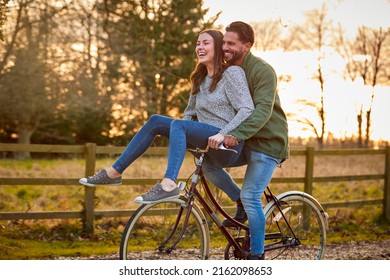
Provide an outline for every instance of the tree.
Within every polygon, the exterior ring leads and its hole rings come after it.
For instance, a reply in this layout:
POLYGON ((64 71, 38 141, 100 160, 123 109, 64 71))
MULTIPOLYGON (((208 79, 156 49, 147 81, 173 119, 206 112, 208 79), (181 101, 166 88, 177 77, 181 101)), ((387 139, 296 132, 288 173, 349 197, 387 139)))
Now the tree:
POLYGON ((109 137, 112 121, 113 123, 112 110, 114 96, 110 89, 111 85, 109 79, 105 72, 106 64, 108 59, 104 53, 105 45, 101 42, 105 35, 102 27, 103 21, 98 12, 98 7, 101 1, 92 1, 74 0, 68 9, 69 16, 63 24, 62 29, 68 30, 66 39, 61 44, 68 46, 69 55, 65 56, 73 58, 67 61, 68 71, 64 77, 66 81, 67 94, 68 98, 65 106, 66 116, 65 122, 68 123, 74 136, 74 141, 78 143, 93 142, 101 145, 106 144, 109 137))
POLYGON ((207 11, 202 9, 202 1, 145 0, 141 1, 97 0, 93 1, 75 0, 64 1, 50 0, 14 0, 15 7, 10 10, 4 36, 4 42, 0 41, 0 136, 8 141, 14 141, 16 137, 19 142, 28 143, 32 140, 41 143, 84 143, 90 141, 103 145, 110 141, 114 144, 125 144, 133 134, 151 114, 156 113, 178 117, 186 105, 189 89, 189 77, 195 63, 194 44, 200 30, 212 26, 217 16, 204 23, 203 18, 207 11))
POLYGON ((370 101, 366 108, 361 103, 356 116, 358 126, 358 146, 363 147, 363 121, 365 118, 366 124, 364 142, 364 146, 368 147, 370 141, 371 131, 371 118, 375 93, 375 89, 376 85, 380 84, 384 85, 389 84, 390 80, 389 72, 390 66, 390 61, 389 57, 390 51, 390 29, 385 30, 382 28, 377 29, 361 26, 358 30, 356 37, 352 40, 345 37, 342 28, 338 28, 338 36, 335 42, 335 46, 338 52, 346 60, 346 75, 354 82, 357 78, 361 78, 364 84, 371 87, 371 94, 370 101))
POLYGON ((366 112, 366 121, 365 144, 366 148, 369 145, 371 133, 371 120, 372 108, 375 95, 375 86, 382 80, 387 78, 385 74, 390 64, 383 62, 387 61, 383 59, 384 54, 383 51, 384 43, 390 39, 390 29, 384 31, 382 28, 376 29, 371 29, 364 27, 359 28, 359 29, 355 44, 358 52, 366 58, 363 63, 358 66, 358 71, 361 75, 365 84, 371 86, 371 100, 366 112))
MULTIPOLYGON (((46 49, 48 41, 50 25, 48 20, 52 15, 53 11, 46 6, 35 6, 37 13, 33 13, 21 4, 18 14, 18 24, 14 29, 24 36, 13 37, 12 42, 8 47, 4 57, 11 57, 11 52, 14 58, 10 67, 5 70, 0 77, 0 118, 2 123, 6 123, 8 127, 13 127, 18 137, 18 143, 26 144, 30 143, 31 137, 38 127, 43 117, 52 114, 56 108, 53 93, 47 86, 49 81, 56 78, 54 73, 48 68, 46 63, 48 59, 46 49)), ((29 157, 29 153, 20 153, 18 158, 24 158, 29 157)), ((4 61, 2 65, 7 65, 4 61)))
POLYGON ((15 8, 11 10, 9 18, 11 27, 7 31, 2 58, 0 62, 0 106, 1 110, 0 131, 4 138, 11 135, 15 135, 19 143, 30 143, 31 139, 41 143, 68 143, 92 141, 99 144, 105 144, 109 133, 111 121, 111 99, 103 84, 104 69, 95 50, 98 45, 99 24, 94 6, 89 6, 89 2, 78 0, 62 2, 58 1, 42 1, 22 0, 15 2, 15 8), (33 87, 40 82, 41 84, 39 92, 33 87))
POLYGON ((281 47, 281 39, 282 29, 281 25, 279 21, 269 20, 259 22, 252 22, 249 24, 253 27, 256 39, 254 45, 254 49, 264 51, 274 50, 281 47))
POLYGON ((330 34, 331 20, 327 20, 327 9, 325 3, 320 10, 313 10, 306 13, 307 20, 304 26, 298 26, 292 29, 292 34, 294 34, 294 41, 288 45, 288 49, 301 49, 316 50, 318 54, 317 59, 317 70, 312 78, 318 81, 320 89, 320 97, 318 102, 314 102, 305 100, 300 100, 304 105, 312 107, 316 109, 320 122, 320 127, 317 126, 314 121, 307 118, 298 118, 297 121, 309 127, 315 135, 319 146, 322 147, 324 143, 326 118, 325 109, 325 75, 323 69, 322 62, 325 56, 324 49, 326 46, 330 45, 330 34))
POLYGON ((2 0, 4 1, 0 1, 0 40, 2 40, 4 39, 3 34, 3 28, 2 28, 6 21, 7 3, 8 5, 9 0, 2 0))
POLYGON ((106 45, 111 47, 108 51, 114 56, 107 65, 108 75, 115 80, 116 100, 118 107, 126 110, 117 112, 122 120, 121 112, 132 118, 130 123, 128 117, 123 118, 124 122, 116 124, 123 130, 127 130, 129 134, 133 134, 145 121, 150 115, 155 113, 173 116, 179 116, 185 107, 188 96, 189 88, 188 79, 195 64, 194 45, 199 32, 205 28, 211 27, 217 18, 212 19, 208 22, 203 22, 203 18, 207 11, 202 9, 203 0, 146 0, 116 1, 112 0, 104 3, 100 10, 105 19, 105 30, 108 36, 106 45))

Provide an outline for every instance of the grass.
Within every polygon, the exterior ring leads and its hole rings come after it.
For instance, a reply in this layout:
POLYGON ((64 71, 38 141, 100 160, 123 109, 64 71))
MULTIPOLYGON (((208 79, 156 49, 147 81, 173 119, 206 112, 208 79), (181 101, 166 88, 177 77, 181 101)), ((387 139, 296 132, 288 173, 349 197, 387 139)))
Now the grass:
MULTIPOLYGON (((54 259, 64 257, 78 257, 118 253, 120 238, 127 219, 123 218, 107 218, 96 221, 94 235, 85 235, 82 231, 80 220, 0 221, 0 259, 54 259)), ((84 192, 83 187, 78 186, 8 186, 0 185, 0 212, 25 211, 81 211, 84 192)), ((382 218, 382 206, 370 206, 329 209, 329 230, 326 242, 331 243, 366 240, 390 239, 390 223, 382 218)), ((44 159, 24 161, 7 160, 3 159, 0 163, 0 177, 33 177, 78 178, 84 176, 84 161, 77 159, 44 159)), ((383 181, 366 181, 362 182, 350 182, 324 183, 315 185, 313 195, 321 202, 332 202, 339 201, 383 198, 383 181)), ((371 174, 383 173, 384 165, 383 159, 376 156, 365 157, 351 156, 349 157, 325 157, 320 161, 316 161, 315 171, 317 176, 340 175, 371 174)), ((97 209, 102 210, 135 208, 134 198, 147 190, 151 186, 122 186, 120 187, 101 187, 96 190, 97 209)), ((165 158, 155 157, 141 158, 125 172, 124 178, 137 177, 161 178, 165 170, 165 158)), ((275 177, 295 177, 304 175, 304 158, 290 159, 282 169, 276 169, 275 177)), ((304 190, 301 184, 276 184, 271 186, 275 193, 291 190, 304 190)), ((226 247, 226 242, 216 228, 212 227, 212 247, 226 247)), ((187 158, 179 177, 189 177, 193 169, 192 158, 187 158)), ((112 164, 113 158, 98 159, 97 169, 103 168, 112 164)), ((233 205, 222 192, 216 191, 216 195, 224 205, 233 205)), ((233 168, 230 173, 235 177, 243 177, 245 168, 233 168)))
POLYGON ((0 235, 0 260, 12 259, 15 260, 22 259, 27 260, 50 259, 56 259, 62 257, 85 257, 93 255, 103 255, 110 254, 117 251, 120 238, 120 232, 116 230, 107 231, 97 230, 96 234, 89 236, 84 235, 76 224, 66 224, 58 225, 53 227, 41 224, 37 225, 28 225, 24 223, 20 223, 3 229, 0 235))

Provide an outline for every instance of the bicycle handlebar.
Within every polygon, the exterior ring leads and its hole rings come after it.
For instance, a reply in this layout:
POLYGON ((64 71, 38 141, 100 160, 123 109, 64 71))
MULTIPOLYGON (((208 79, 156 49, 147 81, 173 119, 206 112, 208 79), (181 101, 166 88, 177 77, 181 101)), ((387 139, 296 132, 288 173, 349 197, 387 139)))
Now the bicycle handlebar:
MULTIPOLYGON (((207 153, 209 150, 209 146, 207 145, 205 149, 196 148, 194 149, 187 149, 187 150, 198 153, 207 153)), ((225 147, 223 143, 218 147, 218 150, 222 150, 231 152, 238 153, 236 150, 228 148, 225 147)))

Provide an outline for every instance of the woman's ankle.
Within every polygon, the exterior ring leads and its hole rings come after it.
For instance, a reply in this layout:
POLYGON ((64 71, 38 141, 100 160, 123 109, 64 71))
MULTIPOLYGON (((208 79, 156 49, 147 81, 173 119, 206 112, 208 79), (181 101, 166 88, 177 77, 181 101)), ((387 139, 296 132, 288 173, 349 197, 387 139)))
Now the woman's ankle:
POLYGON ((110 167, 105 169, 107 173, 107 175, 109 178, 114 179, 120 177, 121 175, 120 173, 116 171, 113 167, 110 167))
POLYGON ((176 183, 172 180, 168 178, 164 178, 161 182, 160 184, 162 185, 163 190, 167 191, 168 192, 169 192, 175 189, 176 187, 177 189, 176 183))

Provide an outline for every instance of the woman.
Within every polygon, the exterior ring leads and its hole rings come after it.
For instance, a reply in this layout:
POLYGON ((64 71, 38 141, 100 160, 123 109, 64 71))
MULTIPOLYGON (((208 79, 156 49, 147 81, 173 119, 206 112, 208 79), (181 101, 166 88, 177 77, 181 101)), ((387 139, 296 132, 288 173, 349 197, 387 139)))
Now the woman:
POLYGON ((226 67, 223 59, 224 55, 222 49, 223 35, 220 31, 210 29, 200 32, 195 50, 198 60, 197 66, 191 75, 192 88, 189 101, 182 120, 175 120, 171 118, 158 115, 153 115, 137 133, 127 147, 124 152, 110 168, 104 169, 93 176, 86 178, 81 178, 79 182, 84 185, 90 186, 103 185, 121 185, 121 175, 126 168, 147 150, 158 134, 169 138, 168 163, 165 175, 161 183, 157 183, 148 193, 135 199, 140 203, 150 203, 178 196, 179 191, 176 185, 176 180, 186 152, 189 147, 205 148, 208 144, 211 149, 206 155, 209 161, 218 166, 226 166, 234 162, 242 151, 243 143, 233 147, 238 153, 229 153, 218 150, 226 135, 244 121, 252 112, 254 107, 243 70, 236 66, 226 67))

